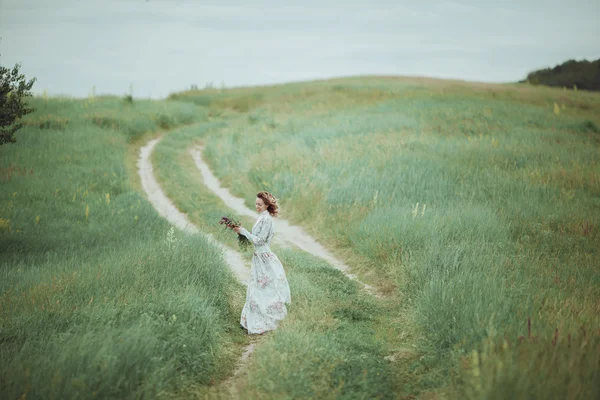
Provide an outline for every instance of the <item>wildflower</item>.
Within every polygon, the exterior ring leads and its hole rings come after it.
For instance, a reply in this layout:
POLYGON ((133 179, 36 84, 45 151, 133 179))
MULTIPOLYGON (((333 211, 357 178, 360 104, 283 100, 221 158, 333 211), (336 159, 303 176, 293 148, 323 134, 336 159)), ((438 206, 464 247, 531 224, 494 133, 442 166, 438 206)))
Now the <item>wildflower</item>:
MULTIPOLYGON (((419 213, 419 202, 416 203, 416 204, 412 206, 412 213, 413 217, 417 217, 417 216, 419 213)), ((423 204, 423 206, 421 212, 421 216, 423 216, 426 208, 426 204, 423 204)))
POLYGON ((178 240, 175 236, 175 231, 174 227, 171 226, 164 241, 166 244, 169 250, 172 250, 175 246, 177 244, 178 240))
MULTIPOLYGON (((227 228, 232 228, 239 226, 241 226, 241 222, 229 215, 230 216, 225 216, 220 219, 219 224, 223 225, 227 228)), ((242 235, 238 233, 238 241, 239 245, 242 250, 246 250, 251 247, 251 243, 249 239, 242 235)))
POLYGON ((417 202, 415 206, 414 204, 413 207, 412 213, 413 217, 417 217, 416 216, 418 212, 419 202, 417 202))
POLYGON ((8 219, 0 218, 0 230, 9 229, 10 227, 10 221, 8 219))
POLYGON ((471 356, 472 363, 473 367, 473 371, 472 371, 474 376, 478 376, 480 375, 479 360, 479 356, 477 350, 473 350, 471 356))

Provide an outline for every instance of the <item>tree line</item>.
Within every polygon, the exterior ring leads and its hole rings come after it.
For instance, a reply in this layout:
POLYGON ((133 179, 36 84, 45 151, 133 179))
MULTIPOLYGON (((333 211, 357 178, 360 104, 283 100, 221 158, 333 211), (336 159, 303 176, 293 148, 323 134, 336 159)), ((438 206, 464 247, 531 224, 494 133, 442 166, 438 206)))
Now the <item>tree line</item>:
POLYGON ((563 87, 593 91, 600 91, 600 59, 593 61, 584 60, 580 61, 571 59, 561 64, 551 68, 540 69, 529 73, 524 81, 520 81, 536 85, 544 85, 556 87, 563 87))

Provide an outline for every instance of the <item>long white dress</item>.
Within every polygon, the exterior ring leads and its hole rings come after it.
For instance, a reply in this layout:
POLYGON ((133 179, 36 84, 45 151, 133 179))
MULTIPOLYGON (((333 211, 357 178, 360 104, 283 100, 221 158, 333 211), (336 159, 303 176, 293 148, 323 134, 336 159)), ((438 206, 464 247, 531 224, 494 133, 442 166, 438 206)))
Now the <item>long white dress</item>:
POLYGON ((248 334, 259 334, 276 329, 278 321, 282 320, 287 314, 286 303, 291 304, 290 290, 284 269, 279 259, 270 249, 270 244, 275 232, 275 228, 272 216, 265 210, 261 214, 252 229, 252 233, 243 228, 239 232, 255 244, 249 283, 247 289, 246 301, 241 314, 240 324, 248 330, 248 334))

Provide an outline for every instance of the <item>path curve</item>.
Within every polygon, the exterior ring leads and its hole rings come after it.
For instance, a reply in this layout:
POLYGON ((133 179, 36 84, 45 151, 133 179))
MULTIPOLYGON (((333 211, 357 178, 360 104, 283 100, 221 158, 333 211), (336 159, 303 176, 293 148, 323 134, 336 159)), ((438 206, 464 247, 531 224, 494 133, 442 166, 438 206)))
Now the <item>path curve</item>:
MULTIPOLYGON (((151 163, 151 155, 154 148, 162 138, 158 138, 150 141, 144 146, 140 150, 137 166, 143 189, 146 193, 149 200, 158 213, 179 229, 188 234, 201 234, 211 243, 215 245, 224 252, 224 259, 238 280, 246 287, 250 277, 250 271, 240 253, 230 248, 215 240, 212 235, 202 232, 180 211, 176 207, 164 193, 153 174, 153 167, 151 163)), ((232 380, 240 374, 250 355, 254 351, 256 344, 256 338, 252 342, 246 346, 242 355, 232 376, 222 383, 223 387, 228 388, 229 392, 235 388, 231 385, 232 380)))
MULTIPOLYGON (((212 235, 201 231, 175 206, 162 190, 153 173, 153 167, 151 161, 152 152, 161 139, 160 137, 150 141, 140 149, 137 165, 142 187, 150 202, 159 214, 176 227, 186 233, 203 235, 208 241, 223 251, 224 259, 238 280, 244 285, 248 284, 250 272, 241 254, 216 240, 212 235)), ((280 245, 285 246, 290 243, 314 255, 322 258, 336 268, 340 270, 348 277, 363 285, 367 291, 379 297, 374 288, 358 280, 355 275, 349 273, 349 267, 335 257, 300 228, 289 224, 286 220, 278 219, 278 227, 279 237, 275 238, 275 242, 280 245)), ((243 200, 232 195, 228 189, 221 187, 219 182, 201 156, 201 147, 190 151, 207 187, 239 214, 251 217, 257 218, 258 214, 246 207, 243 200)), ((230 381, 240 374, 248 358, 255 348, 257 342, 253 341, 245 349, 232 376, 222 384, 230 390, 235 390, 230 381)))
MULTIPOLYGON (((280 241, 275 240, 278 244, 282 241, 289 243, 311 254, 321 258, 337 269, 343 272, 345 276, 358 282, 367 291, 371 294, 377 297, 381 297, 374 287, 358 280, 355 274, 350 273, 350 268, 344 263, 333 255, 324 247, 301 229, 300 227, 292 225, 286 220, 277 218, 277 236, 274 237, 280 241)), ((203 160, 202 156, 203 146, 197 146, 189 151, 197 167, 201 172, 205 185, 238 214, 255 218, 258 218, 258 214, 245 206, 243 199, 236 197, 226 188, 222 187, 218 179, 213 173, 207 163, 203 160)))
POLYGON ((159 142, 161 138, 157 138, 152 140, 141 148, 137 165, 139 174, 143 188, 146 193, 149 200, 158 213, 179 229, 190 234, 200 234, 207 238, 208 241, 221 249, 224 253, 224 258, 238 280, 246 286, 250 272, 241 254, 217 241, 212 235, 202 232, 192 223, 188 219, 185 214, 180 211, 176 207, 164 193, 155 178, 153 172, 153 167, 150 160, 153 149, 159 142))

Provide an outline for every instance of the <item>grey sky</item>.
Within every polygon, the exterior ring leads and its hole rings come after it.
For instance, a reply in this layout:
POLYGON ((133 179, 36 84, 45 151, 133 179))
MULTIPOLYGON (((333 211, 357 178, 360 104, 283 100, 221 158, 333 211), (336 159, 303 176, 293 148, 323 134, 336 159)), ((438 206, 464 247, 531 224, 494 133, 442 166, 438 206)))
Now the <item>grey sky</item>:
POLYGON ((261 0, 249 1, 214 0, 0 0, 0 65, 9 66, 21 61, 25 75, 38 77, 34 91, 85 97, 95 85, 97 93, 125 94, 132 83, 134 96, 160 98, 194 84, 202 87, 209 81, 229 87, 275 83, 342 76, 372 74, 429 76, 493 82, 517 81, 532 70, 557 64, 569 59, 600 59, 600 0, 524 0, 516 1, 454 0, 392 1, 388 0, 346 1, 305 0, 301 2, 261 0))

